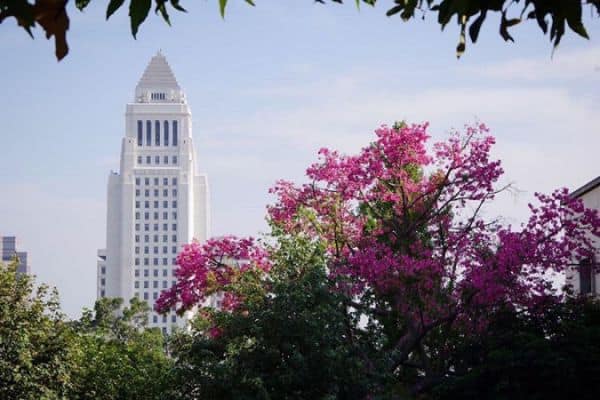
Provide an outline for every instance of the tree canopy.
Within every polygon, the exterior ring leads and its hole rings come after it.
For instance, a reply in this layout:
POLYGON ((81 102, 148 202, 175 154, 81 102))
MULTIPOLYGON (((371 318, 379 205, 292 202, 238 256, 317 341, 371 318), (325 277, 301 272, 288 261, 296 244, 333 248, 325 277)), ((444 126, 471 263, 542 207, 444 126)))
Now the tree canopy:
MULTIPOLYGON (((480 30, 490 14, 500 14, 499 34, 506 41, 515 41, 508 30, 515 25, 529 21, 535 21, 544 35, 548 34, 554 46, 558 46, 568 27, 571 31, 584 38, 589 38, 582 19, 583 6, 588 6, 596 16, 600 15, 600 0, 406 0, 353 0, 357 8, 364 4, 373 7, 381 3, 385 3, 386 16, 398 17, 403 21, 409 21, 417 18, 432 19, 443 29, 454 19, 460 28, 459 38, 456 50, 458 58, 466 50, 467 34, 473 43, 477 41, 480 30)), ((70 22, 67 6, 69 0, 0 0, 0 23, 11 16, 33 38, 33 28, 39 26, 43 29, 47 38, 54 37, 55 43, 55 53, 58 61, 68 54, 68 46, 66 37, 70 22)), ((181 0, 131 0, 126 4, 126 0, 109 0, 106 11, 106 20, 122 8, 127 8, 133 37, 135 38, 141 25, 152 11, 159 16, 170 25, 169 11, 186 12, 181 0)), ((93 0, 75 0, 76 7, 82 12, 93 0)), ((228 0, 218 0, 221 15, 224 17, 228 0)), ((343 3, 343 0, 309 0, 318 3, 343 3)), ((249 5, 258 7, 259 0, 242 0, 249 5)))

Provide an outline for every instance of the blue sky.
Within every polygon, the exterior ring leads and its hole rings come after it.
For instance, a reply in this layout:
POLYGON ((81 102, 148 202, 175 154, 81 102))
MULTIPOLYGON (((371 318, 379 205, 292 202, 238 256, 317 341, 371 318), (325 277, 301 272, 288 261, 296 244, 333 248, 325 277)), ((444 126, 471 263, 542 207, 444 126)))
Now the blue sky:
POLYGON ((600 26, 597 20, 587 21, 591 42, 568 33, 552 58, 550 43, 532 23, 513 29, 516 44, 504 43, 497 33, 497 16, 488 19, 477 45, 470 45, 460 62, 453 56, 459 30, 452 24, 442 33, 432 19, 403 22, 385 17, 385 1, 375 8, 363 7, 358 12, 354 4, 321 6, 308 0, 259 0, 253 9, 239 0, 230 3, 225 20, 220 19, 216 1, 187 1, 188 14, 172 13, 172 28, 151 14, 135 40, 130 36, 126 8, 104 22, 104 2, 93 2, 85 13, 71 9, 70 54, 60 63, 55 62, 52 45, 38 30, 33 41, 11 21, 0 25, 2 61, 0 111, 2 123, 0 169, 0 234, 16 234, 21 248, 29 252, 32 268, 39 279, 59 288, 65 312, 75 317, 83 306, 92 306, 95 294, 96 249, 105 246, 106 179, 111 168, 117 170, 126 103, 132 100, 135 86, 151 56, 162 48, 187 96, 193 113, 194 134, 201 172, 208 172, 212 191, 212 234, 255 234, 266 229, 263 209, 270 200, 266 190, 279 178, 299 180, 321 146, 333 147, 350 153, 368 143, 376 126, 402 119, 416 122, 430 121, 433 139, 443 139, 450 129, 478 120, 488 123, 499 142, 493 153, 504 161, 505 182, 513 182, 517 189, 501 198, 487 213, 504 217, 508 223, 518 223, 526 216, 526 206, 535 191, 549 191, 562 185, 573 189, 599 175, 600 121, 600 26))

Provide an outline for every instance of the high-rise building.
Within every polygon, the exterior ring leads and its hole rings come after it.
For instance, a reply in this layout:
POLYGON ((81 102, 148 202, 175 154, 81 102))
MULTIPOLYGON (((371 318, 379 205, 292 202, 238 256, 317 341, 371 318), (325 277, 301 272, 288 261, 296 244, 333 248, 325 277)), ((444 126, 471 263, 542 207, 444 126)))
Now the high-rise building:
POLYGON ((0 236, 0 247, 1 261, 4 263, 8 263, 13 261, 16 256, 18 260, 18 264, 17 271, 20 273, 26 274, 30 273, 30 268, 28 263, 27 252, 17 251, 16 240, 16 236, 0 236))
MULTIPOLYGON (((192 117, 185 96, 164 56, 160 52, 151 59, 136 88, 134 101, 126 106, 125 136, 122 140, 120 166, 120 172, 111 172, 108 181, 106 248, 98 251, 97 297, 120 297, 127 301, 134 296, 153 306, 161 291, 172 286, 175 281, 174 271, 176 258, 183 245, 195 239, 205 241, 209 234, 209 201, 207 176, 197 173, 195 152, 192 135, 192 117)), ((163 316, 152 311, 149 316, 150 327, 158 327, 168 333, 174 325, 182 326, 185 322, 173 313, 163 316)))

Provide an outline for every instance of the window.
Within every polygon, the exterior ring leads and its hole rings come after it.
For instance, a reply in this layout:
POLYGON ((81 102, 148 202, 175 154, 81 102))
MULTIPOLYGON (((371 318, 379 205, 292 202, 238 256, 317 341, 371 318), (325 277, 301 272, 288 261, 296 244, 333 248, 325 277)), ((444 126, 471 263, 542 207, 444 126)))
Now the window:
POLYGON ((150 247, 146 246, 144 248, 144 254, 149 254, 149 248, 150 247))
POLYGON ((135 208, 139 208, 140 206, 140 202, 139 201, 135 201, 135 208))
POLYGON ((154 212, 153 217, 154 215, 154 219, 158 219, 159 217, 159 213, 158 212, 154 212))
POLYGON ((163 224, 163 229, 165 232, 168 228, 168 224, 163 224))
POLYGON ((172 185, 175 185, 173 186, 177 185, 177 178, 175 177, 173 178, 172 179, 172 185))
POLYGON ((154 201, 154 208, 159 208, 159 201, 154 201))
POLYGON ((595 294, 594 276, 591 259, 587 259, 582 261, 579 267, 580 294, 595 294))
POLYGON ((163 196, 166 196, 164 197, 168 196, 168 189, 164 189, 163 192, 163 196))
POLYGON ((153 265, 156 266, 158 265, 158 258, 153 258, 153 265))
POLYGON ((151 146, 152 142, 152 138, 151 131, 152 125, 151 121, 146 121, 146 144, 147 146, 151 146))
POLYGON ((164 121, 164 146, 168 146, 169 144, 169 125, 168 121, 164 121))
POLYGON ((138 266, 140 265, 140 260, 141 259, 137 258, 135 260, 135 265, 138 266))
POLYGON ((159 196, 159 190, 158 189, 154 189, 154 196, 159 196))
POLYGON ((177 208, 177 201, 175 200, 173 201, 172 202, 172 206, 173 208, 177 208))
POLYGON ((135 225, 135 230, 138 231, 140 230, 140 225, 141 224, 137 223, 135 225))
POLYGON ((163 212, 163 219, 168 219, 168 212, 163 212))
POLYGON ((177 242, 177 236, 176 235, 172 235, 172 240, 173 242, 177 242))
MULTIPOLYGON (((154 185, 158 186, 159 184, 159 178, 155 177, 154 180, 154 185)), ((156 195, 158 195, 157 193, 156 195)))
POLYGON ((149 219, 149 212, 145 212, 144 215, 144 219, 147 219, 145 220, 149 219))
POLYGON ((150 184, 150 180, 147 176, 144 180, 145 181, 145 185, 149 185, 150 184))
POLYGON ((172 194, 175 198, 177 195, 177 189, 173 189, 172 192, 172 194))
POLYGON ((163 201, 163 208, 168 208, 168 201, 163 201))
POLYGON ((140 189, 136 189, 135 192, 135 194, 138 198, 140 195, 140 189))
POLYGON ((172 251, 173 253, 177 253, 177 246, 172 246, 172 251))
POLYGON ((137 158, 137 162, 138 164, 142 164, 142 158, 143 160, 142 156, 138 156, 137 158))
POLYGON ((160 272, 156 269, 152 271, 154 272, 153 273, 154 277, 158 277, 158 272, 160 272))
POLYGON ((160 136, 161 138, 160 131, 160 123, 159 121, 155 121, 155 146, 160 146, 160 136))
POLYGON ((146 197, 149 197, 150 193, 151 192, 147 189, 146 188, 144 193, 146 197))
POLYGON ((158 281, 153 281, 153 288, 157 289, 158 287, 158 281))
POLYGON ((149 271, 150 270, 146 269, 144 271, 144 277, 148 277, 149 275, 149 271))
POLYGON ((158 231, 159 224, 154 224, 153 228, 155 229, 153 229, 155 232, 158 231))
POLYGON ((168 164, 169 162, 169 158, 168 156, 164 156, 163 158, 163 162, 164 164, 168 164))
POLYGON ((138 146, 142 146, 143 136, 143 122, 140 120, 138 120, 137 123, 137 144, 138 146))
POLYGON ((149 282, 148 281, 144 281, 144 288, 149 288, 149 282))
POLYGON ((135 219, 138 220, 140 219, 140 214, 141 213, 137 212, 135 214, 135 219))
POLYGON ((177 218, 177 212, 172 212, 172 217, 175 221, 177 218))
POLYGON ((146 162, 147 164, 151 164, 151 156, 146 156, 146 162))
POLYGON ((150 207, 150 203, 147 199, 144 204, 145 209, 146 208, 149 208, 150 207))
POLYGON ((163 323, 167 323, 167 316, 165 315, 163 315, 162 320, 163 323))
POLYGON ((101 290, 101 297, 105 297, 105 290, 101 290))
POLYGON ((164 177, 166 178, 163 178, 163 185, 168 185, 168 178, 164 177))
MULTIPOLYGON (((101 285, 104 286, 105 284, 105 278, 101 278, 101 285)), ((156 281, 155 283, 157 283, 156 281)))
POLYGON ((168 252, 168 248, 169 247, 165 246, 163 248, 163 254, 167 254, 168 252))
POLYGON ((137 185, 139 186, 141 181, 139 177, 138 176, 135 180, 136 185, 137 185))
POLYGON ((135 242, 138 243, 140 239, 140 236, 139 235, 135 235, 135 242))
POLYGON ((139 287, 139 281, 135 281, 134 286, 134 288, 138 289, 139 287))
POLYGON ((172 315, 171 319, 174 324, 176 321, 176 315, 172 315))
POLYGON ((153 249, 154 254, 158 254, 159 253, 158 249, 159 250, 157 246, 156 245, 153 249))
POLYGON ((172 159, 172 164, 173 164, 177 165, 178 161, 178 160, 177 156, 173 156, 172 159))
POLYGON ((160 163, 160 156, 155 156, 155 164, 159 165, 160 163))
POLYGON ((144 300, 148 300, 148 293, 146 292, 144 292, 144 296, 143 294, 144 300))
POLYGON ((135 250, 135 254, 139 254, 140 252, 140 247, 137 247, 136 245, 135 250))
POLYGON ((160 236, 155 234, 153 238, 154 240, 154 242, 158 242, 159 237, 160 236))
POLYGON ((163 281, 163 289, 166 289, 167 287, 167 281, 163 281))
POLYGON ((139 275, 139 269, 136 269, 135 272, 135 277, 139 277, 140 273, 139 275))
MULTIPOLYGON (((106 272, 106 268, 107 267, 103 266, 101 268, 101 274, 105 274, 106 272)), ((164 258, 163 260, 165 260, 164 258)))
POLYGON ((149 258, 144 258, 144 265, 147 266, 149 265, 149 258))
POLYGON ((162 332, 163 335, 167 335, 167 328, 165 327, 163 327, 161 328, 162 332))
POLYGON ((158 294, 159 293, 155 292, 153 294, 153 298, 155 301, 158 297, 158 294))
POLYGON ((149 235, 145 235, 144 237, 144 241, 147 242, 149 241, 149 235))
POLYGON ((163 239, 162 240, 163 242, 167 242, 168 240, 168 235, 163 235, 163 239))
MULTIPOLYGON (((168 271, 167 269, 163 269, 163 277, 169 276, 168 275, 168 271)), ((167 258, 163 258, 163 265, 167 265, 167 258)))
POLYGON ((178 144, 178 121, 174 120, 173 123, 172 138, 173 142, 173 146, 177 146, 178 144))
POLYGON ((177 224, 175 223, 173 224, 172 225, 172 230, 175 231, 177 230, 177 224))
POLYGON ((158 323, 158 319, 156 315, 154 315, 153 318, 153 323, 156 323, 154 324, 158 323))

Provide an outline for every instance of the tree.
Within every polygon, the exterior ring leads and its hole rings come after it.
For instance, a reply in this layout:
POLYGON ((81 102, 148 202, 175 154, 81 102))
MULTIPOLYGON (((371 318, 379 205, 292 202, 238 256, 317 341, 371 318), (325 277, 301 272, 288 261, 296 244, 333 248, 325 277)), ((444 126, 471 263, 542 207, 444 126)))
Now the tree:
POLYGON ((435 390, 435 397, 439 399, 545 399, 562 399, 567 398, 592 399, 597 395, 594 384, 600 371, 600 305, 597 301, 582 297, 551 305, 545 309, 543 313, 533 314, 517 312, 513 310, 503 310, 493 317, 487 336, 471 337, 465 342, 458 344, 455 354, 457 364, 464 368, 435 390))
MULTIPOLYGON (((391 127, 383 126, 376 130, 377 139, 356 155, 342 155, 324 148, 320 152, 321 160, 307 169, 309 183, 301 185, 281 181, 271 190, 279 200, 267 210, 274 232, 275 249, 283 239, 307 241, 323 247, 327 272, 337 292, 346 295, 346 314, 354 335, 371 337, 367 363, 396 380, 397 386, 382 383, 373 393, 393 392, 396 396, 405 389, 416 395, 427 392, 450 377, 457 367, 453 357, 456 341, 487 334, 492 314, 505 309, 534 314, 543 311, 540 305, 560 303, 562 296, 552 285, 552 274, 562 273, 574 260, 587 258, 594 252, 593 239, 600 236, 600 218, 595 210, 586 209, 579 200, 571 198, 565 188, 548 195, 536 194, 539 205, 529 205, 531 214, 528 222, 517 228, 505 226, 497 220, 484 218, 483 209, 502 189, 495 184, 503 172, 499 161, 489 159, 494 141, 483 124, 466 127, 464 133, 455 132, 448 140, 427 147, 427 125, 407 125, 403 123, 391 127)), ((181 312, 203 305, 210 296, 222 296, 222 312, 253 314, 247 304, 257 292, 259 298, 273 296, 269 283, 276 252, 247 239, 240 240, 228 237, 186 247, 178 258, 177 284, 162 294, 157 304, 159 312, 174 308, 181 312), (238 284, 249 280, 254 291, 242 290, 238 284)), ((210 319, 201 332, 210 339, 226 333, 228 326, 218 318, 210 319)))
POLYGON ((75 400, 112 400, 140 398, 151 400, 164 398, 168 392, 171 362, 165 351, 164 338, 158 329, 147 328, 147 318, 148 306, 136 298, 131 299, 129 306, 122 308, 122 298, 109 299, 104 298, 97 301, 93 310, 85 310, 81 319, 72 324, 78 335, 78 351, 76 357, 76 366, 73 370, 73 387, 68 398, 75 400))
MULTIPOLYGON (((209 398, 234 399, 364 399, 369 389, 380 377, 365 364, 366 341, 354 334, 353 327, 358 324, 346 312, 346 300, 343 294, 335 291, 327 277, 323 250, 319 245, 297 240, 282 240, 278 249, 272 254, 268 277, 253 271, 240 274, 229 283, 230 289, 245 298, 244 304, 233 312, 225 297, 222 310, 207 308, 200 310, 191 336, 185 333, 178 336, 171 347, 176 363, 177 382, 183 399, 209 398)), ((230 245, 237 246, 240 242, 232 241, 230 245)))
POLYGON ((68 393, 71 385, 70 372, 73 365, 72 348, 73 334, 65 322, 59 308, 58 295, 56 290, 51 290, 45 285, 39 285, 36 289, 33 277, 17 273, 18 262, 14 261, 7 265, 0 263, 0 398, 5 399, 36 400, 42 399, 46 400, 61 399, 68 393))
MULTIPOLYGON (((515 41, 507 29, 524 21, 535 20, 543 34, 548 34, 555 47, 559 44, 567 28, 585 38, 589 38, 582 20, 582 7, 587 4, 596 15, 600 14, 600 0, 564 0, 558 1, 534 0, 390 0, 386 16, 398 15, 404 22, 419 17, 425 18, 428 14, 434 14, 438 23, 442 29, 455 17, 460 29, 459 42, 456 49, 458 58, 465 51, 467 30, 472 42, 476 42, 481 28, 489 13, 500 14, 499 32, 504 41, 515 41)), ((32 29, 37 25, 41 26, 48 38, 54 36, 56 57, 60 61, 68 52, 66 36, 70 21, 67 11, 68 0, 0 0, 0 23, 11 16, 33 38, 32 29)), ((170 24, 169 9, 185 12, 179 0, 130 0, 128 6, 132 35, 136 37, 139 27, 146 19, 152 9, 168 24, 170 24)), ((109 0, 106 12, 107 20, 125 4, 125 0, 109 0)), ((84 10, 92 0, 75 0, 76 7, 80 10, 84 10)), ((357 7, 363 4, 375 6, 378 0, 354 0, 357 7)), ((228 0, 219 0, 220 12, 224 17, 228 0)), ((243 0, 254 7, 256 0, 243 0)), ((325 4, 328 0, 310 0, 325 4)), ((343 0, 329 0, 333 3, 343 3, 343 0)))

